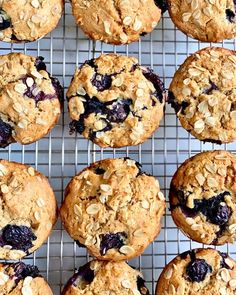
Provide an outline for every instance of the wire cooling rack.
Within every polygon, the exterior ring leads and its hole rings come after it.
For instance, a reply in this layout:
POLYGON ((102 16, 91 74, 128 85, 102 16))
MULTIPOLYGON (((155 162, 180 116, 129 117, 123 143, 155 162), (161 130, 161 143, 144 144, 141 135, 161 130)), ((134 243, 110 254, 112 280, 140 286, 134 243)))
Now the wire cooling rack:
MULTIPOLYGON (((48 177, 56 195, 60 206, 63 196, 63 192, 71 177, 92 162, 103 158, 128 156, 142 163, 145 171, 154 175, 160 182, 162 190, 167 198, 171 178, 180 163, 189 157, 201 151, 224 148, 236 153, 236 143, 220 146, 208 143, 204 144, 193 138, 180 126, 173 111, 167 105, 165 117, 160 127, 152 137, 140 146, 118 149, 101 149, 80 136, 70 136, 68 127, 69 121, 66 101, 65 103, 64 112, 59 123, 50 134, 38 142, 27 146, 22 146, 18 144, 14 144, 5 149, 0 151, 0 157, 8 160, 22 162, 33 166, 48 177)), ((82 63, 87 59, 98 56, 102 53, 113 52, 137 57, 142 65, 152 67, 164 81, 167 89, 175 71, 188 55, 211 44, 207 43, 200 43, 187 37, 175 28, 167 13, 163 17, 157 28, 138 42, 125 46, 113 46, 89 40, 84 35, 76 26, 71 11, 70 3, 66 3, 64 15, 58 27, 48 36, 37 42, 23 45, 0 43, 0 54, 6 54, 12 51, 24 53, 35 56, 44 56, 49 71, 60 80, 66 91, 76 66, 82 63)), ((24 259, 26 262, 36 264, 50 284, 55 295, 59 295, 66 281, 73 273, 74 269, 85 263, 89 258, 86 250, 78 247, 63 229, 60 221, 58 221, 48 241, 34 254, 24 259)), ((141 270, 144 275, 151 294, 155 294, 155 285, 160 273, 165 265, 179 253, 192 248, 204 246, 191 241, 176 228, 170 215, 167 204, 166 214, 163 220, 163 228, 156 241, 149 246, 141 257, 132 260, 130 264, 141 270)), ((221 250, 227 252, 236 260, 236 244, 217 247, 221 250)), ((234 40, 213 45, 221 46, 232 49, 236 49, 236 44, 234 40)))

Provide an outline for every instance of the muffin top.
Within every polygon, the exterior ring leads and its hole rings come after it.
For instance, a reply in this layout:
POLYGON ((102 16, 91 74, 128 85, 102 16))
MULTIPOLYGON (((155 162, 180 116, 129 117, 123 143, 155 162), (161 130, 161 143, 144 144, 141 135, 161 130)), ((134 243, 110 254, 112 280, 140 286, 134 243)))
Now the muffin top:
POLYGON ((160 221, 165 209, 165 199, 160 189, 158 181, 152 176, 147 175, 141 170, 141 166, 133 160, 126 158, 122 159, 107 159, 96 162, 89 167, 85 169, 72 179, 68 185, 65 192, 65 198, 60 211, 62 220, 66 229, 72 238, 88 248, 91 254, 99 259, 106 260, 125 260, 130 259, 141 254, 144 250, 155 238, 159 232, 161 227, 160 221))

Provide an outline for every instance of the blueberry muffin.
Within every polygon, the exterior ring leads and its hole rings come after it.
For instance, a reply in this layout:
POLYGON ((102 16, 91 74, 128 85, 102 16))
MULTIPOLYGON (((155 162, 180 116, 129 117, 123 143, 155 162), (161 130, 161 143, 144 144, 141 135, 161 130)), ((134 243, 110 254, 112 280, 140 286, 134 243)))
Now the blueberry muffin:
POLYGON ((62 97, 62 89, 57 79, 52 77, 46 70, 46 66, 42 57, 35 58, 19 53, 13 53, 0 56, 0 86, 1 90, 0 95, 0 147, 5 147, 13 142, 18 142, 22 144, 28 144, 37 141, 48 133, 54 126, 58 122, 61 110, 60 100, 62 97))
POLYGON ((38 39, 43 37, 53 30, 57 25, 61 17, 64 5, 64 0, 52 0, 48 1, 40 0, 0 0, 0 40, 14 43, 35 41, 38 39))
POLYGON ((236 139, 236 56, 235 52, 227 49, 214 47, 209 47, 199 51, 187 58, 175 74, 169 89, 169 102, 175 110, 182 126, 194 136, 200 140, 216 143, 225 143, 230 142, 236 139))
POLYGON ((211 249, 195 249, 195 250, 184 252, 171 261, 164 269, 157 283, 156 291, 156 295, 198 295, 236 295, 236 262, 230 258, 227 254, 211 249))
POLYGON ((140 272, 130 267, 127 263, 123 262, 109 262, 93 260, 80 268, 68 282, 63 291, 62 295, 88 295, 93 294, 106 295, 111 294, 124 295, 128 295, 132 294, 137 295, 148 295, 150 294, 148 290, 145 286, 145 282, 140 272))
POLYGON ((37 267, 31 265, 27 265, 22 262, 16 263, 0 263, 0 294, 3 295, 53 295, 52 291, 47 283, 41 276, 37 267))
POLYGON ((236 165, 236 157, 229 152, 219 150, 200 153, 184 162, 178 169, 172 179, 170 189, 170 201, 172 217, 177 225, 185 234, 195 241, 206 244, 221 245, 228 242, 233 243, 236 238, 236 201, 235 197, 236 191, 235 181, 236 165))
POLYGON ((140 144, 150 137, 151 135, 159 125, 163 116, 165 101, 165 94, 164 85, 156 74, 152 70, 140 66, 135 58, 111 54, 107 54, 85 62, 80 69, 76 71, 73 79, 67 93, 67 97, 69 102, 69 110, 72 121, 70 125, 71 132, 76 131, 88 138, 101 147, 120 147, 140 144))
POLYGON ((205 42, 217 42, 221 41, 225 39, 231 39, 236 37, 236 19, 235 14, 236 2, 232 0, 219 0, 221 1, 213 0, 209 1, 201 0, 168 0, 169 6, 169 12, 172 20, 179 29, 184 33, 191 37, 199 40, 205 42))
POLYGON ((56 200, 53 192, 48 182, 47 178, 33 168, 22 164, 0 160, 0 259, 7 259, 14 260, 19 259, 33 252, 42 245, 49 235, 56 220, 57 212, 56 200))
POLYGON ((77 241, 79 245, 83 245, 87 247, 90 253, 97 258, 103 260, 112 260, 114 261, 130 259, 141 254, 144 250, 155 238, 160 231, 161 225, 160 221, 165 209, 165 198, 160 190, 158 181, 152 176, 145 174, 141 169, 140 164, 128 158, 122 158, 120 159, 107 159, 96 162, 89 167, 85 169, 71 180, 65 191, 65 198, 60 211, 62 220, 66 229, 73 239, 77 241))
POLYGON ((72 0, 72 10, 77 23, 89 37, 95 40, 100 40, 109 43, 118 45, 121 44, 125 44, 136 41, 141 37, 139 36, 150 32, 155 28, 161 17, 161 13, 167 8, 160 1, 152 0, 140 0, 142 1, 130 0, 115 1, 109 0, 94 0, 90 1, 78 0, 72 0))

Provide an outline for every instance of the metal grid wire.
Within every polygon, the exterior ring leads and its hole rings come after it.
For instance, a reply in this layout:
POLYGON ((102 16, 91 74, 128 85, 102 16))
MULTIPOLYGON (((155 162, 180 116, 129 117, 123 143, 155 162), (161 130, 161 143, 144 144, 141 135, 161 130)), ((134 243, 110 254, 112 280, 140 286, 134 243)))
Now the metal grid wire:
MULTIPOLYGON (((160 127, 152 137, 140 146, 117 149, 101 149, 80 136, 70 136, 68 127, 69 121, 67 110, 67 103, 58 125, 52 130, 51 134, 36 143, 26 146, 14 144, 5 149, 0 151, 0 157, 8 160, 22 162, 33 166, 48 177, 52 185, 60 205, 63 198, 63 191, 70 178, 93 161, 109 157, 119 157, 128 156, 142 163, 145 171, 152 174, 159 179, 163 192, 167 197, 171 178, 180 163, 189 157, 201 151, 215 149, 224 148, 236 153, 236 143, 220 146, 208 143, 204 144, 193 138, 180 126, 173 111, 167 105, 165 117, 160 127)), ((164 81, 167 89, 175 71, 188 55, 211 44, 207 43, 200 43, 187 37, 175 28, 166 12, 158 26, 153 33, 143 37, 141 41, 127 46, 113 46, 89 40, 84 35, 76 26, 71 11, 71 5, 66 3, 64 15, 58 27, 49 35, 38 42, 21 45, 16 44, 12 45, 3 43, 0 44, 0 54, 6 54, 12 51, 21 52, 35 56, 44 56, 50 72, 60 80, 66 91, 76 66, 93 57, 97 57, 102 53, 113 52, 137 57, 142 65, 152 67, 164 81)), ((48 241, 34 254, 25 258, 25 262, 36 264, 50 284, 55 295, 60 294, 66 281, 73 273, 75 268, 85 263, 89 258, 86 250, 78 247, 63 229, 59 220, 48 241)), ((163 220, 163 228, 158 238, 146 250, 142 256, 133 260, 129 263, 138 268, 143 272, 151 293, 154 294, 156 281, 164 266, 179 253, 189 249, 201 246, 185 237, 175 226, 168 210, 169 204, 167 204, 166 214, 163 220)), ((221 250, 227 252, 236 259, 236 244, 217 247, 221 250)), ((230 40, 216 45, 232 49, 236 48, 235 40, 230 40)))

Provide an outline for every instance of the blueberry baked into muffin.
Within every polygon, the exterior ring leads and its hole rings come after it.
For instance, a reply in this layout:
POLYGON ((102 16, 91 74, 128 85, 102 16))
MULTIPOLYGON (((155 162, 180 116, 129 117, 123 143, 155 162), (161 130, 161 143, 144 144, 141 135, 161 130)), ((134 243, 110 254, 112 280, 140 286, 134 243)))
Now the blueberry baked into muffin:
POLYGON ((204 0, 168 0, 169 12, 172 20, 179 29, 184 33, 191 37, 199 40, 205 42, 217 42, 221 41, 225 39, 231 39, 236 37, 236 21, 235 12, 236 4, 235 0, 212 0, 208 1, 204 0))
POLYGON ((16 263, 0 263, 0 294, 3 295, 53 295, 52 291, 46 281, 41 276, 37 267, 31 265, 27 265, 22 262, 16 263))
POLYGON ((197 295, 195 294, 204 295, 227 295, 235 295, 236 291, 236 262, 226 254, 213 249, 195 249, 195 250, 184 252, 171 261, 164 269, 157 283, 156 291, 156 295, 197 295))
POLYGON ((13 53, 0 56, 0 86, 1 90, 0 95, 0 147, 5 147, 13 142, 18 142, 22 144, 28 144, 37 141, 48 133, 55 125, 58 122, 61 110, 62 89, 57 79, 53 77, 47 72, 46 67, 42 57, 35 58, 19 53, 13 53))
POLYGON ((31 42, 43 37, 53 30, 57 25, 61 17, 63 10, 64 4, 64 0, 52 0, 48 1, 42 0, 0 0, 0 40, 7 42, 17 43, 22 42, 31 42))
POLYGON ((124 262, 109 262, 93 260, 80 268, 72 277, 68 282, 63 291, 62 295, 85 295, 94 294, 105 295, 109 294, 126 295, 134 294, 135 295, 148 295, 150 294, 148 290, 145 286, 145 282, 140 272, 134 269, 124 262))
POLYGON ((159 125, 163 116, 165 101, 165 92, 163 83, 153 71, 147 68, 140 66, 135 58, 111 54, 107 54, 85 62, 80 69, 76 70, 75 74, 67 93, 67 98, 69 102, 69 110, 72 121, 70 125, 71 131, 76 131, 92 141, 102 147, 120 147, 140 144, 150 137, 159 125))
POLYGON ((171 213, 174 220, 178 227, 188 236, 195 241, 206 244, 221 245, 228 242, 233 243, 236 238, 236 202, 235 197, 236 189, 235 184, 236 162, 236 158, 231 152, 223 151, 210 151, 201 153, 187 160, 178 168, 171 181, 169 198, 170 198, 171 213))
POLYGON ((160 221, 165 209, 165 199, 160 189, 158 181, 152 176, 145 174, 141 169, 140 164, 128 158, 122 158, 120 159, 107 159, 96 162, 89 167, 85 169, 71 180, 65 191, 65 198, 60 211, 62 220, 66 229, 72 238, 77 241, 80 246, 82 245, 86 246, 91 254, 97 258, 103 260, 112 260, 114 261, 130 259, 141 254, 144 250, 155 238, 160 231, 161 225, 160 221))
POLYGON ((99 40, 113 44, 125 44, 136 41, 140 38, 140 36, 151 32, 157 25, 161 17, 161 13, 166 10, 166 8, 162 1, 156 0, 140 0, 142 1, 130 0, 115 1, 109 0, 94 0, 90 1, 80 0, 72 0, 72 9, 76 22, 89 37, 95 40, 99 40))
POLYGON ((213 47, 209 47, 199 51, 187 58, 175 74, 169 89, 169 102, 175 110, 182 126, 194 136, 200 140, 207 141, 220 144, 230 142, 236 139, 236 55, 234 51, 228 49, 213 47))
POLYGON ((19 259, 33 252, 43 244, 43 243, 48 237, 57 218, 57 206, 54 194, 48 182, 47 178, 33 168, 25 165, 13 162, 9 162, 5 160, 0 160, 0 259, 5 259, 14 260, 19 259))

